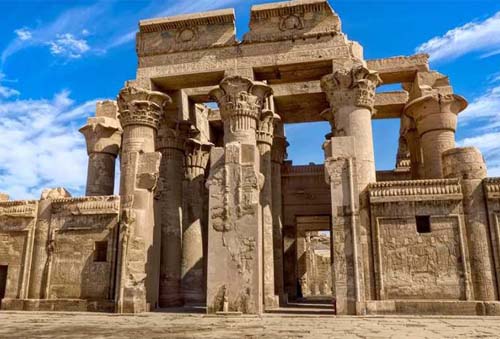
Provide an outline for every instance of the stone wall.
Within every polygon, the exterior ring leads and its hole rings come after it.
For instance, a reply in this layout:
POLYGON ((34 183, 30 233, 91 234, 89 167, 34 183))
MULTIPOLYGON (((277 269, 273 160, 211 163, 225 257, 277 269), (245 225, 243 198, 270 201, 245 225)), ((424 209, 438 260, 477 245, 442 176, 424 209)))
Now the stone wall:
POLYGON ((433 300, 438 299, 465 300, 470 297, 469 262, 465 243, 461 188, 456 179, 446 180, 411 181, 380 183, 371 185, 370 192, 372 225, 374 237, 374 253, 377 299, 424 299, 433 300))
POLYGON ((49 215, 41 213, 38 201, 8 201, 0 203, 0 266, 7 266, 8 275, 5 297, 2 301, 1 309, 58 310, 113 310, 116 258, 119 205, 119 196, 73 198, 63 197, 59 194, 50 196, 55 190, 48 190, 42 201, 49 202, 49 215), (37 247, 45 256, 38 255, 37 247), (34 293, 38 287, 40 292, 34 293))

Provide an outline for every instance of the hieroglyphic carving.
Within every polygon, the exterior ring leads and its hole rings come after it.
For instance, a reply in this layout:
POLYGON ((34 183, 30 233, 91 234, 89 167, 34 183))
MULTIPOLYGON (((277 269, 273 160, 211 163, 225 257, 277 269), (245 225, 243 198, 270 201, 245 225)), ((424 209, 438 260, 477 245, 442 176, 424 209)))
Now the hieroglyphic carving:
POLYGON ((382 281, 380 295, 382 299, 465 299, 465 283, 463 278, 462 259, 459 244, 459 222, 457 216, 432 217, 432 232, 423 234, 416 233, 415 218, 377 218, 377 223, 379 238, 379 249, 382 269, 380 273, 382 281))

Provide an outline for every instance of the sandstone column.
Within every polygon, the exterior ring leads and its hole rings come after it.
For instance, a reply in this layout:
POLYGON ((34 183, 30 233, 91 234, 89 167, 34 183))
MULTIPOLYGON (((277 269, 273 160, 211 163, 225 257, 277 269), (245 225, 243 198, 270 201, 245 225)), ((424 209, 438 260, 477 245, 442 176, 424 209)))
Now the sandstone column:
POLYGON ((87 150, 89 157, 87 180, 86 193, 87 196, 101 196, 114 194, 115 174, 115 162, 120 149, 122 129, 117 118, 117 105, 115 101, 102 101, 97 103, 96 108, 96 117, 89 118, 87 124, 79 130, 86 137, 87 150))
POLYGON ((423 154, 424 177, 430 179, 443 178, 442 157, 444 152, 455 147, 455 132, 457 124, 457 115, 467 107, 467 102, 460 96, 453 94, 447 94, 429 93, 415 99, 406 105, 405 110, 405 114, 413 118, 415 121, 423 154))
POLYGON ((419 179, 423 177, 423 167, 422 152, 420 142, 420 138, 416 128, 415 121, 411 118, 404 114, 401 117, 401 129, 400 133, 401 137, 405 139, 407 144, 410 155, 411 177, 413 179, 419 179))
POLYGON ((272 199, 272 174, 271 151, 273 140, 275 121, 280 119, 278 115, 274 114, 273 111, 267 109, 262 112, 260 121, 258 122, 257 137, 257 144, 260 154, 260 168, 261 172, 264 177, 264 182, 261 191, 260 202, 262 206, 263 244, 263 258, 264 280, 264 305, 266 309, 271 309, 279 306, 279 298, 275 291, 275 276, 274 255, 272 199))
POLYGON ((209 211, 207 293, 207 304, 208 312, 229 311, 258 314, 262 312, 263 299, 262 232, 262 210, 260 204, 260 193, 264 180, 260 170, 260 155, 256 143, 256 132, 266 98, 272 94, 271 87, 239 76, 232 76, 224 79, 218 88, 209 94, 218 102, 224 127, 224 148, 212 148, 210 174, 206 184, 209 189, 209 211))
POLYGON ((322 78, 321 85, 329 100, 331 109, 324 112, 322 116, 331 123, 333 136, 353 136, 355 140, 357 169, 358 187, 359 192, 363 192, 369 184, 376 181, 376 176, 373 141, 372 126, 371 117, 372 119, 376 87, 381 81, 377 73, 369 70, 362 66, 356 66, 352 69, 343 69, 335 72, 322 78))
POLYGON ((158 269, 160 263, 159 228, 154 221, 153 192, 156 187, 159 173, 161 154, 155 151, 155 142, 158 128, 166 107, 171 101, 169 97, 162 93, 135 87, 128 86, 121 90, 118 99, 118 103, 120 111, 119 119, 123 128, 123 137, 121 157, 121 175, 120 190, 122 214, 120 229, 120 245, 119 282, 117 292, 117 312, 132 313, 142 312, 158 307, 159 274, 158 269))
POLYGON ((279 297, 282 304, 286 303, 286 299, 284 287, 283 234, 283 224, 282 195, 282 185, 281 168, 286 157, 286 149, 288 145, 284 133, 283 122, 277 121, 274 130, 274 137, 271 151, 272 163, 272 202, 273 224, 274 263, 275 277, 275 292, 279 297))
POLYGON ((206 259, 204 256, 204 241, 203 236, 206 235, 207 221, 203 214, 204 210, 205 182, 205 171, 208 164, 211 149, 214 144, 208 143, 203 143, 195 139, 188 139, 186 145, 185 174, 184 207, 184 219, 182 241, 182 254, 181 277, 184 303, 188 305, 200 305, 205 303, 206 295, 205 291, 206 285, 205 281, 204 262, 206 259))
MULTIPOLYGON (((321 85, 330 103, 331 110, 327 110, 321 115, 331 123, 333 138, 325 144, 327 172, 334 176, 341 175, 337 178, 326 178, 332 189, 332 213, 334 250, 339 255, 344 255, 341 242, 345 242, 348 247, 352 246, 354 253, 353 269, 357 271, 353 287, 356 291, 356 304, 360 303, 363 295, 370 300, 374 294, 372 251, 371 246, 371 233, 368 198, 366 189, 369 184, 376 181, 376 175, 371 121, 375 97, 375 89, 381 81, 377 73, 369 70, 360 64, 350 69, 341 69, 322 78, 321 85), (336 150, 332 149, 336 137, 351 137, 346 146, 346 152, 353 149, 354 154, 342 155, 343 161, 337 163, 336 150), (348 215, 338 214, 337 208, 344 208, 340 206, 349 206, 349 211, 351 229, 340 230, 348 219, 343 219, 348 215), (340 187, 338 193, 335 185, 340 185, 339 179, 351 181, 357 187, 340 187), (336 201, 339 194, 345 199, 355 197, 353 202, 336 201), (358 227, 357 216, 359 212, 359 237, 356 231, 358 227), (341 173, 336 173, 336 166, 340 166, 341 173), (346 240, 352 237, 351 244, 346 240), (356 249, 359 242, 359 255, 356 249), (334 233, 339 230, 338 236, 334 233), (361 263, 358 262, 361 257, 361 263)), ((347 299, 343 300, 343 306, 338 307, 338 312, 353 313, 352 307, 347 304, 347 299)), ((356 314, 361 311, 356 309, 356 314)))
POLYGON ((465 226, 470 260, 472 283, 474 294, 474 300, 483 300, 487 301, 498 300, 498 293, 496 286, 495 270, 488 219, 487 208, 484 197, 484 192, 482 182, 487 176, 487 168, 483 157, 479 150, 473 147, 467 147, 465 148, 457 148, 451 149, 443 153, 443 173, 445 178, 460 178, 464 198, 463 203, 465 218, 465 226))
POLYGON ((183 220, 183 188, 185 156, 185 144, 190 125, 189 122, 166 121, 160 128, 157 140, 157 151, 161 152, 162 156, 159 182, 155 197, 156 201, 155 208, 156 220, 161 229, 161 252, 160 275, 160 307, 174 307, 183 305, 183 297, 181 287, 182 236, 183 220))

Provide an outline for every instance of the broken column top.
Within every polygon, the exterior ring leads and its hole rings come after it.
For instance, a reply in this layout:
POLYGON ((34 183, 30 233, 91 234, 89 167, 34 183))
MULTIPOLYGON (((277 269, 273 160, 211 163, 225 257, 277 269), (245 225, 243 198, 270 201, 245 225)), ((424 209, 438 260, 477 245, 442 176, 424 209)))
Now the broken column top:
POLYGON ((96 104, 96 108, 95 117, 104 117, 108 118, 117 119, 118 117, 118 107, 116 101, 112 100, 106 100, 102 101, 98 101, 96 104))
POLYGON ((0 202, 9 201, 10 198, 8 194, 2 193, 0 191, 0 202))

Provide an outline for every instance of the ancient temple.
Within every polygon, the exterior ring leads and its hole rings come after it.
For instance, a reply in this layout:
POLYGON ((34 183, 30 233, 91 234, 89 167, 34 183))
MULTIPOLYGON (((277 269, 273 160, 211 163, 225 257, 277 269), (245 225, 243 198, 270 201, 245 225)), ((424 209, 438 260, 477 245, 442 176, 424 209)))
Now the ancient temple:
POLYGON ((457 117, 468 106, 464 98, 454 93, 448 77, 429 68, 428 55, 365 60, 362 46, 342 33, 341 22, 326 0, 299 0, 252 6, 249 30, 241 41, 236 40, 233 9, 141 21, 137 35, 138 68, 136 78, 127 82, 116 99, 97 103, 95 116, 80 130, 87 141, 89 161, 86 196, 74 198, 64 188, 46 189, 37 201, 10 201, 7 195, 0 195, 0 297, 2 310, 62 310, 136 313, 171 307, 202 305, 209 312, 260 314, 307 296, 329 296, 338 314, 459 314, 500 315, 500 178, 487 178, 485 161, 477 148, 455 148, 457 117), (325 161, 322 165, 295 166, 287 159, 285 125, 326 120, 332 125, 323 145, 325 161), (372 119, 400 119, 399 150, 394 171, 375 171, 372 119), (401 84, 402 91, 386 92, 376 89, 383 84, 401 84), (119 163, 120 193, 115 196, 115 164, 119 163))

